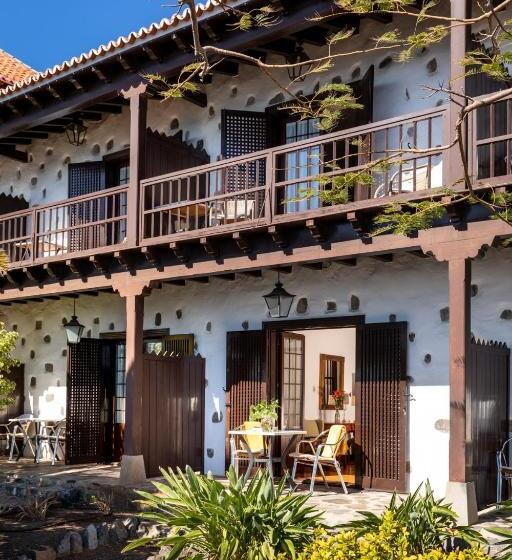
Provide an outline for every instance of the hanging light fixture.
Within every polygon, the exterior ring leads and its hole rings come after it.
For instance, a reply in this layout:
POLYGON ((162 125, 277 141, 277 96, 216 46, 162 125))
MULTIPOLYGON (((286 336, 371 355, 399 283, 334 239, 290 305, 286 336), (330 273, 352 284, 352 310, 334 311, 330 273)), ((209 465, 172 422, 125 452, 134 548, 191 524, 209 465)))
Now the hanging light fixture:
POLYGON ((295 296, 287 292, 280 281, 279 272, 278 274, 278 280, 273 290, 268 294, 263 296, 265 300, 271 318, 288 318, 295 296))
POLYGON ((288 68, 288 74, 291 81, 304 81, 307 73, 311 70, 312 66, 311 60, 304 50, 301 43, 297 41, 295 51, 287 56, 286 60, 289 65, 293 65, 288 68))
POLYGON ((70 321, 66 323, 65 328, 67 339, 68 344, 77 345, 80 341, 85 327, 78 321, 76 314, 76 297, 73 303, 73 315, 70 321))
POLYGON ((75 118, 70 124, 66 126, 65 130, 69 143, 75 146, 79 146, 84 143, 87 130, 87 128, 79 118, 75 118))

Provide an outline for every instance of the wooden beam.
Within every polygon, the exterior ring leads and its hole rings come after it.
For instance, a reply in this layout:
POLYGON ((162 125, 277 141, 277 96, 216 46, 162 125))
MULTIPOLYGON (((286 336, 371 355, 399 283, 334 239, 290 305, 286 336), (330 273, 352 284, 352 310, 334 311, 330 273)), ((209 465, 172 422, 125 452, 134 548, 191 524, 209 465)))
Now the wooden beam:
POLYGON ((227 274, 222 274, 216 275, 213 277, 220 279, 228 281, 234 281, 236 277, 235 273, 225 273, 227 274))
POLYGON ((347 267, 353 267, 357 266, 357 258, 344 258, 346 259, 341 259, 333 261, 347 267))
POLYGON ((306 227, 309 231, 311 235, 318 243, 323 244, 326 238, 325 233, 322 228, 317 221, 313 219, 308 219, 310 220, 306 220, 306 227))
POLYGON ((273 242, 281 249, 285 249, 288 245, 288 242, 279 229, 275 226, 269 226, 267 231, 271 237, 273 242))
POLYGON ((263 274, 262 270, 247 270, 245 271, 239 271, 239 275, 240 274, 247 276, 258 278, 262 278, 263 274))
POLYGON ((393 260, 393 255, 392 253, 388 253, 386 254, 378 254, 372 255, 372 258, 381 262, 386 262, 386 263, 394 261, 393 260))
POLYGON ((23 163, 28 163, 28 153, 18 150, 17 150, 15 146, 0 146, 0 155, 23 163))
POLYGON ((169 245, 169 249, 173 252, 178 261, 182 264, 186 264, 189 260, 188 256, 184 250, 182 245, 176 242, 171 242, 169 245))
POLYGON ((208 284, 209 282, 209 277, 207 276, 203 276, 199 277, 192 277, 187 279, 190 281, 192 281, 203 284, 208 284))
POLYGON ((182 97, 185 100, 201 108, 206 108, 208 105, 207 94, 201 91, 197 91, 195 92, 184 92, 182 97))
POLYGON ((244 254, 248 254, 252 252, 252 246, 247 237, 240 232, 235 232, 233 235, 233 239, 241 252, 244 254))
POLYGON ((200 243, 203 248, 208 255, 209 256, 213 258, 217 258, 219 253, 218 247, 215 246, 213 241, 209 238, 203 237, 204 238, 200 238, 200 243))
POLYGON ((32 142, 32 140, 27 138, 15 137, 6 137, 8 138, 4 138, 0 139, 0 145, 30 145, 32 142))

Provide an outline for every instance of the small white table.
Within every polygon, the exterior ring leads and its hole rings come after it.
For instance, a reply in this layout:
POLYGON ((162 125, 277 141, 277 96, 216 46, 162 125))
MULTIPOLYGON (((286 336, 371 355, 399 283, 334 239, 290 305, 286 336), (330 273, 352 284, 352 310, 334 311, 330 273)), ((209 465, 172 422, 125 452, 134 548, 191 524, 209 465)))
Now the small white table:
MULTIPOLYGON (((265 431, 261 429, 238 430, 230 430, 229 433, 231 441, 231 447, 233 450, 234 441, 236 437, 240 437, 244 443, 244 447, 250 452, 249 446, 245 438, 247 436, 261 436, 267 440, 269 453, 272 453, 272 449, 274 448, 273 441, 276 438, 290 438, 284 450, 281 450, 281 454, 280 457, 274 457, 272 460, 281 464, 283 471, 289 477, 286 462, 286 460, 290 452, 295 446, 299 437, 307 435, 306 430, 296 429, 277 429, 270 431, 265 431)), ((233 464, 233 456, 232 458, 232 466, 233 464)))

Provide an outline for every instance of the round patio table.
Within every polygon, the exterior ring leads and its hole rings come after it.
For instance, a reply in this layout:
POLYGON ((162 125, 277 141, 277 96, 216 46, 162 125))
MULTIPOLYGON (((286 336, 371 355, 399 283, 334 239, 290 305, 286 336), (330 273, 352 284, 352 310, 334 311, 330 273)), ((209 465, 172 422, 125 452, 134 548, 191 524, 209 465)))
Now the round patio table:
MULTIPOLYGON (((277 438, 289 438, 289 441, 279 457, 273 457, 272 461, 281 464, 284 473, 289 476, 286 463, 286 459, 290 452, 296 445, 298 439, 302 436, 308 435, 306 431, 301 429, 277 429, 270 431, 264 431, 261 429, 249 429, 251 430, 238 429, 228 431, 232 445, 231 448, 233 448, 233 444, 236 437, 240 437, 241 438, 248 453, 251 453, 250 448, 245 437, 248 436, 261 436, 267 440, 269 444, 268 447, 270 453, 272 449, 276 449, 272 441, 277 438)), ((232 458, 232 465, 233 463, 233 456, 232 458)))

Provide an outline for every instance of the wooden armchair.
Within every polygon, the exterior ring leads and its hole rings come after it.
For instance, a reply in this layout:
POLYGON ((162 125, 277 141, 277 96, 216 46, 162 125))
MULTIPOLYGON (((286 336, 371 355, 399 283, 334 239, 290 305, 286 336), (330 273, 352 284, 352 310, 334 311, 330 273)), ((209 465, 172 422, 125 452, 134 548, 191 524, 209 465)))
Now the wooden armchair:
POLYGON ((324 467, 331 467, 335 468, 341 483, 344 493, 348 493, 338 458, 343 443, 347 441, 347 433, 345 425, 333 425, 313 440, 306 439, 299 442, 295 452, 290 454, 294 461, 291 478, 295 482, 296 471, 299 464, 312 467, 312 471, 310 487, 310 492, 314 492, 314 487, 317 471, 319 471, 324 481, 326 488, 329 488, 324 471, 324 467))

